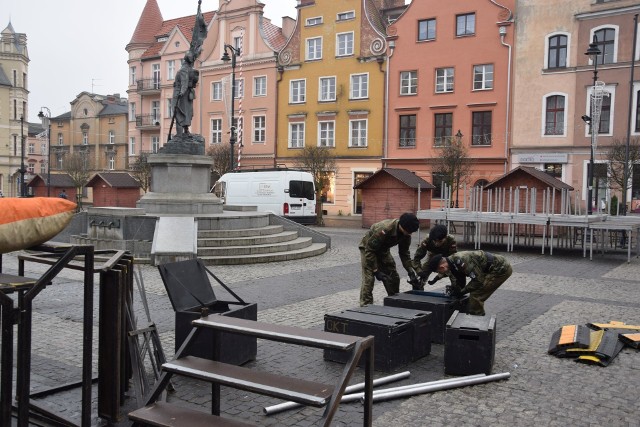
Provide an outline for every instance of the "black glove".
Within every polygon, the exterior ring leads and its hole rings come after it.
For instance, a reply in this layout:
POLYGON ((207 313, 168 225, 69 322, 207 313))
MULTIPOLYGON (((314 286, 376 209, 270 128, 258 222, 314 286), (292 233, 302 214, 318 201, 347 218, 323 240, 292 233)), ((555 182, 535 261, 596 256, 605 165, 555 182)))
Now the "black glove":
POLYGON ((409 278, 409 282, 418 280, 416 274, 414 270, 409 270, 408 272, 409 278))
POLYGON ((376 279, 382 282, 388 281, 390 278, 390 276, 379 270, 373 273, 376 279))
POLYGON ((430 274, 430 271, 423 271, 425 270, 421 271, 418 274, 421 279, 423 279, 423 280, 428 278, 430 274))
POLYGON ((430 285, 434 285, 439 279, 439 277, 437 276, 433 279, 426 282, 430 285))

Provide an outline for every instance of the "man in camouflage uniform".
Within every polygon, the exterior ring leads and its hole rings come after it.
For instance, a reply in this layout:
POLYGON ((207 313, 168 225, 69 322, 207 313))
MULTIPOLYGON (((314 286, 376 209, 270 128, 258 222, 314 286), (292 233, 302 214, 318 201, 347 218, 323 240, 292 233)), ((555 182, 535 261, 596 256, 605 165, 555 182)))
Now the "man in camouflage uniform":
POLYGON ((429 266, 441 274, 449 273, 453 276, 452 283, 453 294, 459 296, 469 293, 467 312, 474 315, 485 315, 484 303, 500 285, 504 283, 512 274, 512 268, 509 262, 502 256, 479 250, 480 251, 466 251, 458 252, 447 257, 439 255, 433 256, 429 266), (465 286, 467 276, 472 279, 465 286))
POLYGON ((396 269, 396 264, 390 252, 390 248, 397 245, 401 262, 411 278, 415 278, 410 255, 411 234, 419 229, 419 221, 413 213, 405 213, 398 219, 392 219, 384 220, 372 225, 370 229, 360 242, 359 247, 361 255, 362 273, 362 279, 359 306, 373 304, 373 290, 375 279, 380 280, 384 285, 388 295, 393 295, 399 292, 400 278, 396 269))
MULTIPOLYGON (((429 267, 429 263, 432 257, 439 254, 445 257, 457 252, 456 240, 453 236, 448 234, 447 227, 441 224, 437 224, 430 230, 429 234, 420 244, 413 257, 413 266, 420 280, 415 280, 412 284, 413 289, 424 290, 424 283, 433 271, 429 267), (426 255, 428 257, 423 264, 421 261, 426 255)), ((428 283, 431 285, 445 276, 439 275, 428 283)))

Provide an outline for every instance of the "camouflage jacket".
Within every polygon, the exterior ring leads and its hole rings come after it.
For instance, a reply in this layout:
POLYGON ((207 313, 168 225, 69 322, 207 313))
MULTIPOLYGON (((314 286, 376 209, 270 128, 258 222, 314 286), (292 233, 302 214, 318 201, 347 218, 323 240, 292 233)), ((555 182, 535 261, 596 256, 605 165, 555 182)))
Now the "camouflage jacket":
POLYGON ((440 254, 446 257, 457 252, 456 239, 451 235, 447 235, 441 245, 437 246, 434 240, 433 240, 428 237, 421 242, 414 254, 413 261, 413 265, 417 272, 421 271, 421 260, 427 255, 427 259, 429 259, 436 254, 440 254))
MULTIPOLYGON (((477 251, 463 251, 453 254, 448 257, 451 274, 457 282, 465 280, 465 276, 471 278, 474 282, 474 286, 485 282, 486 275, 490 272, 503 270, 509 263, 503 256, 490 254, 493 256, 493 262, 489 265, 486 251, 479 250, 477 251)), ((464 283, 456 283, 460 288, 464 288, 464 283)), ((467 289, 470 291, 474 289, 467 289)))
POLYGON ((403 266, 409 271, 412 267, 410 253, 411 235, 406 235, 399 231, 399 219, 388 219, 379 222, 372 225, 359 244, 359 248, 364 251, 366 266, 375 272, 377 269, 377 257, 389 251, 391 247, 398 245, 399 256, 403 266))

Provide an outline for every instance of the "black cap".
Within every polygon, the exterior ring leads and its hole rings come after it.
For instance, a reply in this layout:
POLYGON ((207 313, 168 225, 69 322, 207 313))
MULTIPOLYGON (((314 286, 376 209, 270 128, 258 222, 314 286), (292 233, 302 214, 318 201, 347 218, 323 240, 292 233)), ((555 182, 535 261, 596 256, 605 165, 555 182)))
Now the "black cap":
POLYGON ((437 224, 430 230, 429 237, 432 240, 440 240, 446 237, 448 233, 447 228, 447 227, 441 224, 437 224))
POLYGON ((440 254, 436 254, 438 255, 433 256, 429 262, 429 270, 435 272, 437 272, 442 259, 445 258, 440 254))
POLYGON ((412 213, 406 212, 401 215, 399 219, 399 224, 403 229, 405 231, 410 234, 418 230, 419 226, 419 221, 416 216, 416 215, 412 213))

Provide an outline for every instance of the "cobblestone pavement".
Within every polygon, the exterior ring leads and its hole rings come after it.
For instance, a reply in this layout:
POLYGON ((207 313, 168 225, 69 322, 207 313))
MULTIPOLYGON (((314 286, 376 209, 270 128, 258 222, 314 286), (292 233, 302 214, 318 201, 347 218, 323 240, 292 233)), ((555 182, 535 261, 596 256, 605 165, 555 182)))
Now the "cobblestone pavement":
MULTIPOLYGON (((615 320, 640 325, 640 260, 634 257, 629 264, 624 251, 595 254, 593 261, 582 257, 582 251, 555 251, 553 256, 517 249, 512 254, 499 247, 483 248, 506 255, 514 267, 514 275, 487 301, 486 310, 497 317, 494 373, 511 372, 510 380, 438 392, 374 404, 374 426, 426 426, 536 426, 543 425, 638 426, 640 391, 640 353, 626 347, 607 368, 580 364, 546 355, 552 333, 563 325, 615 320)), ((256 265, 212 267, 212 271, 246 301, 258 303, 260 321, 323 329, 323 315, 356 306, 359 294, 360 272, 358 243, 365 230, 358 229, 324 228, 324 232, 332 237, 332 247, 326 254, 310 259, 256 265)), ((80 379, 82 324, 82 277, 80 272, 66 270, 34 301, 32 391, 80 379)), ((323 360, 322 351, 258 340, 258 360, 247 365, 257 369, 292 374, 301 378, 333 381, 341 374, 343 365, 323 360)), ((263 415, 263 408, 281 401, 223 387, 222 409, 224 414, 261 425, 280 426, 312 426, 321 415, 321 408, 304 408, 269 416, 263 415)), ((141 264, 140 268, 154 322, 158 325, 165 353, 171 358, 174 350, 174 312, 156 268, 141 264)), ((442 345, 434 344, 429 355, 396 371, 410 370, 411 377, 393 385, 420 383, 444 378, 442 345)), ((208 410, 211 402, 209 385, 175 378, 175 391, 169 394, 169 401, 208 410)), ((40 403, 71 419, 80 420, 80 389, 43 397, 40 403)), ((362 405, 358 403, 342 404, 333 421, 336 426, 360 425, 362 418, 362 405)), ((17 259, 15 253, 3 256, 3 272, 17 274, 17 259)), ((45 270, 40 264, 27 264, 27 275, 33 277, 45 270)), ((385 294, 382 286, 377 284, 374 291, 375 302, 381 304, 385 294)), ((94 426, 106 424, 96 414, 97 391, 94 386, 94 426)), ((213 284, 217 299, 230 300, 221 286, 213 284)), ((123 413, 135 406, 135 399, 127 399, 123 413)), ((362 381, 363 373, 358 369, 354 382, 362 381)), ((138 319, 145 318, 138 303, 138 319)), ((409 285, 403 280, 401 290, 409 290, 409 285)), ((125 416, 118 426, 129 426, 125 416)), ((376 372, 376 379, 388 373, 376 372)), ((431 290, 443 290, 437 284, 431 290)), ((98 371, 94 356, 94 372, 98 371)))

